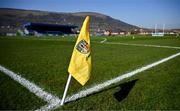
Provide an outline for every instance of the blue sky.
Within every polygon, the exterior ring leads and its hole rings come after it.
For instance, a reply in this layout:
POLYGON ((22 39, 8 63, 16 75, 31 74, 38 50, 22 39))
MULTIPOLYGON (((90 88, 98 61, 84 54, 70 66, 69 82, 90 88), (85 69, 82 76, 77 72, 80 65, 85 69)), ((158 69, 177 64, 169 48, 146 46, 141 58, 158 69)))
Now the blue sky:
POLYGON ((180 0, 0 0, 0 8, 14 8, 25 9, 42 10, 46 11, 67 12, 96 12, 105 14, 117 19, 121 20, 130 24, 136 25, 142 27, 153 28, 155 24, 158 24, 159 29, 160 28, 165 24, 166 24, 166 28, 180 28, 180 11, 180 0))

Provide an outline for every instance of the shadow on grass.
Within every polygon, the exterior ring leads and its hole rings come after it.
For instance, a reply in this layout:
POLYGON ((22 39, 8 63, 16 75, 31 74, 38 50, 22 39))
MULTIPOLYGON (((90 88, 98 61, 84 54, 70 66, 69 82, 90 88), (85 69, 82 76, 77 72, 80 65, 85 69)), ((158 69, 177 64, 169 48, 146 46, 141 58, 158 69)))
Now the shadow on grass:
POLYGON ((120 102, 127 97, 130 91, 131 91, 135 84, 138 80, 139 79, 137 79, 127 82, 123 83, 119 85, 120 89, 118 92, 114 93, 114 97, 120 102))
MULTIPOLYGON (((134 80, 120 84, 112 86, 109 87, 100 91, 87 95, 86 97, 88 97, 92 95, 98 94, 102 92, 107 91, 114 88, 119 87, 120 87, 120 90, 118 92, 114 93, 114 96, 119 102, 126 98, 133 87, 135 84, 137 80, 138 82, 138 79, 136 79, 134 80)), ((76 101, 80 99, 82 98, 77 99, 76 101)), ((66 104, 69 103, 68 101, 66 104)))

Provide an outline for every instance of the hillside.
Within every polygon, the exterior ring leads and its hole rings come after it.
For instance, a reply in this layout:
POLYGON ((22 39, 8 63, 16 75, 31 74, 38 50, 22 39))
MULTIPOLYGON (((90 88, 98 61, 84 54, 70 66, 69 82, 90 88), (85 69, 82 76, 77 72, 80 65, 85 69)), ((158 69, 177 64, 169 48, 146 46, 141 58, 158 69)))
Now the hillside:
POLYGON ((14 9, 4 8, 0 8, 0 26, 8 26, 6 25, 12 26, 16 28, 18 28, 22 27, 24 23, 31 22, 51 23, 56 24, 63 24, 68 25, 66 24, 72 25, 76 25, 79 27, 81 27, 83 21, 85 17, 85 16, 90 15, 91 17, 91 22, 90 27, 92 32, 97 33, 95 32, 100 32, 105 30, 118 31, 129 31, 139 27, 128 24, 119 20, 113 18, 109 16, 98 13, 92 12, 86 12, 70 13, 52 12, 43 11, 31 10, 14 9))

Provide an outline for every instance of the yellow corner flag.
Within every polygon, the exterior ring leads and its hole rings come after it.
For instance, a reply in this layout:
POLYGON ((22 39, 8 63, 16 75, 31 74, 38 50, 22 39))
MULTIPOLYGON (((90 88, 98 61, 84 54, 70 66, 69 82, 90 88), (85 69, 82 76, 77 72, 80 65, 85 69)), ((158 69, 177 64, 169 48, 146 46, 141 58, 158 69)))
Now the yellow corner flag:
POLYGON ((88 16, 87 15, 86 19, 85 19, 79 35, 77 39, 76 43, 74 47, 71 59, 68 70, 69 74, 71 74, 81 85, 85 85, 85 83, 89 80, 91 71, 91 52, 90 45, 89 28, 89 21, 90 17, 88 16))

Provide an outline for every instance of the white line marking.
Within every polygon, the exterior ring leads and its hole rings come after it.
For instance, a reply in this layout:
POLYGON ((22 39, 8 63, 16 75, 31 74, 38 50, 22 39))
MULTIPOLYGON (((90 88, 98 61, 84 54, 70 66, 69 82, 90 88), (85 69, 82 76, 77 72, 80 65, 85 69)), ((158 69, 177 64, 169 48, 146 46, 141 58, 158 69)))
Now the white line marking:
POLYGON ((180 55, 180 51, 179 53, 172 55, 166 58, 165 58, 153 63, 140 68, 128 73, 122 75, 113 79, 109 80, 105 82, 94 86, 90 88, 79 92, 80 93, 75 94, 70 97, 67 98, 66 101, 67 102, 73 101, 86 96, 91 94, 94 93, 98 92, 102 90, 108 86, 116 83, 124 79, 132 76, 146 70, 158 65, 171 59, 176 57, 180 55))
MULTIPOLYGON (((87 89, 81 91, 71 96, 68 96, 65 101, 65 103, 68 102, 74 101, 78 99, 82 98, 94 93, 101 91, 111 85, 119 82, 124 79, 128 78, 134 75, 149 69, 158 65, 167 61, 176 57, 180 55, 180 51, 179 53, 174 54, 170 56, 155 62, 142 67, 132 71, 133 72, 126 73, 115 78, 104 82, 91 87, 87 89)), ((38 110, 50 110, 55 109, 59 107, 60 107, 60 102, 58 103, 57 104, 53 106, 50 103, 50 106, 46 105, 48 106, 41 107, 43 108, 38 110)))
MULTIPOLYGON (((59 107, 60 107, 61 99, 45 91, 44 90, 33 83, 20 76, 6 68, 0 65, 0 71, 11 77, 13 79, 25 87, 31 92, 45 101, 47 101, 49 104, 46 105, 41 107, 42 108, 36 110, 45 111, 55 109, 59 107)), ((68 102, 69 102, 85 97, 89 95, 100 91, 111 85, 121 81, 122 80, 126 78, 128 78, 134 75, 151 68, 160 64, 176 57, 180 55, 180 51, 179 53, 173 55, 156 62, 153 63, 143 67, 135 70, 131 72, 124 74, 113 79, 109 80, 105 82, 91 87, 85 90, 83 90, 69 97, 69 96, 66 98, 65 103, 68 102)), ((101 43, 112 44, 130 45, 137 46, 141 46, 156 47, 169 48, 180 49, 180 47, 164 46, 153 45, 139 44, 133 44, 121 43, 106 42, 108 40, 105 38, 104 40, 99 43, 101 43)))
POLYGON ((0 71, 12 78, 12 79, 16 81, 25 87, 31 92, 35 94, 35 95, 39 97, 45 101, 48 101, 46 102, 53 104, 53 103, 57 103, 62 100, 59 99, 59 98, 45 91, 41 88, 39 87, 35 84, 27 80, 19 75, 18 75, 15 73, 4 67, 0 65, 0 71))
POLYGON ((99 42, 102 43, 103 43, 107 41, 107 38, 103 38, 105 39, 99 42))
POLYGON ((152 47, 165 48, 176 49, 180 49, 180 47, 168 46, 152 45, 144 44, 130 44, 126 43, 114 42, 104 42, 104 44, 113 44, 126 45, 137 46, 141 46, 152 47))

